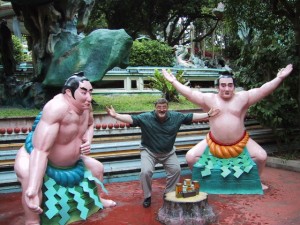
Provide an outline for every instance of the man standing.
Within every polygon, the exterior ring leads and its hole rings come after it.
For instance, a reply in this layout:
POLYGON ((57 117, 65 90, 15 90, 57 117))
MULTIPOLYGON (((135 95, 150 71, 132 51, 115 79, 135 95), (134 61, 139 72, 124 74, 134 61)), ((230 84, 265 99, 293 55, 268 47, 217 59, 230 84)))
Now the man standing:
MULTIPOLYGON (((291 64, 289 64, 278 72, 277 77, 258 88, 251 89, 247 91, 242 91, 235 93, 235 87, 234 80, 231 74, 221 75, 217 81, 217 85, 218 93, 204 93, 190 89, 176 80, 175 76, 163 69, 162 72, 165 78, 184 96, 194 103, 202 107, 204 111, 208 111, 209 109, 214 107, 221 110, 220 116, 209 119, 210 125, 209 142, 212 142, 221 146, 217 151, 217 157, 227 156, 236 157, 235 152, 230 148, 226 148, 226 146, 232 146, 240 142, 244 139, 248 139, 247 134, 245 131, 244 121, 248 108, 273 92, 291 72, 293 68, 291 64), (224 150, 224 151, 220 153, 219 149, 224 150)), ((252 158, 258 166, 259 173, 261 174, 266 164, 267 155, 265 150, 253 140, 250 137, 246 145, 246 146, 252 158)), ((204 152, 208 144, 207 140, 205 139, 199 143, 187 152, 186 158, 191 170, 193 166, 204 152)), ((265 189, 268 187, 262 184, 262 188, 265 189)))
MULTIPOLYGON (((91 180, 97 181, 99 199, 94 199, 96 203, 101 207, 112 207, 117 204, 111 200, 104 199, 100 197, 100 187, 103 187, 101 182, 103 178, 103 165, 97 160, 87 156, 90 152, 93 135, 93 116, 91 104, 92 98, 92 87, 90 82, 81 72, 70 77, 64 85, 62 93, 57 95, 44 106, 40 119, 34 125, 33 132, 28 135, 25 145, 18 151, 15 162, 14 168, 18 178, 22 186, 22 202, 25 213, 25 224, 40 224, 40 215, 43 211, 42 206, 42 189, 49 186, 48 191, 50 192, 59 187, 59 195, 62 200, 69 199, 64 194, 68 190, 70 194, 78 203, 78 208, 82 207, 84 211, 88 210, 82 206, 82 200, 77 200, 81 195, 76 187, 80 186, 91 193, 86 185, 81 182, 86 177, 85 183, 91 180), (86 171, 91 171, 92 176, 88 176, 86 171), (43 179, 49 182, 43 183, 43 179), (58 184, 60 186, 53 186, 58 184)), ((56 207, 50 205, 48 215, 54 212, 56 207)), ((67 210, 67 218, 69 218, 68 213, 69 206, 62 209, 65 214, 67 210)), ((52 196, 48 197, 52 202, 56 200, 54 193, 52 196)))
POLYGON ((166 171, 167 175, 167 182, 165 190, 165 194, 174 190, 176 185, 179 181, 181 169, 180 164, 176 155, 176 150, 174 145, 178 130, 180 129, 181 124, 191 124, 193 120, 198 120, 209 117, 215 116, 220 111, 217 109, 212 109, 207 113, 191 113, 185 114, 178 112, 168 110, 168 101, 162 97, 155 102, 155 110, 151 112, 142 113, 138 115, 120 114, 116 113, 113 107, 107 107, 107 113, 112 117, 120 121, 131 124, 134 126, 140 126, 142 135, 141 138, 141 169, 140 178, 142 189, 144 193, 144 199, 143 206, 146 208, 151 205, 152 177, 156 164, 161 163, 166 171))

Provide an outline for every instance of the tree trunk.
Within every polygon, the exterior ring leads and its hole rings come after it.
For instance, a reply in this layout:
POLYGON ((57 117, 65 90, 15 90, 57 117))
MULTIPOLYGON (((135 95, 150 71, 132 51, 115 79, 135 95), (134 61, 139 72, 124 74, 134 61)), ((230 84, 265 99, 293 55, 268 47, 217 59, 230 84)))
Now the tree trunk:
POLYGON ((164 224, 169 225, 204 225, 209 224, 216 221, 216 217, 212 209, 208 203, 207 198, 207 193, 201 192, 197 195, 192 197, 184 198, 176 198, 174 190, 173 192, 167 193, 162 207, 159 209, 158 216, 158 220, 164 224))

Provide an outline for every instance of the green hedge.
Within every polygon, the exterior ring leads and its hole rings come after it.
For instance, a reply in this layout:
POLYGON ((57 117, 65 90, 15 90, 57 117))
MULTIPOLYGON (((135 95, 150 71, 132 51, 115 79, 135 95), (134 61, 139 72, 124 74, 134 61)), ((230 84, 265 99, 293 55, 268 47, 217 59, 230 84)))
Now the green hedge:
POLYGON ((143 39, 141 40, 137 40, 133 42, 129 59, 129 65, 132 66, 158 66, 156 67, 162 66, 169 67, 174 65, 174 57, 175 55, 173 49, 165 43, 154 40, 143 39))

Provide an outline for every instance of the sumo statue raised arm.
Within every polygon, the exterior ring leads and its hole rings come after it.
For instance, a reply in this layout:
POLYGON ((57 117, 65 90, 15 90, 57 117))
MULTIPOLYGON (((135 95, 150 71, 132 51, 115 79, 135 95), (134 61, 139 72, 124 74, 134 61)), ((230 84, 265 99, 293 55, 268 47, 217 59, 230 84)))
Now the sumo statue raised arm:
MULTIPOLYGON (((203 93, 197 90, 194 90, 182 84, 176 80, 175 76, 165 70, 162 70, 164 77, 184 96, 194 103, 202 107, 204 111, 208 111, 211 108, 217 108, 221 110, 220 114, 209 119, 210 127, 210 132, 207 138, 203 140, 187 152, 186 159, 191 169, 201 156, 209 144, 213 143, 213 146, 219 146, 215 150, 210 144, 210 152, 218 158, 226 158, 235 157, 243 151, 243 148, 238 150, 237 145, 245 144, 251 157, 258 167, 259 175, 263 170, 266 163, 267 155, 265 150, 253 140, 249 136, 244 127, 244 121, 248 108, 273 92, 291 72, 293 68, 291 63, 284 68, 280 70, 275 78, 258 88, 256 88, 246 91, 235 92, 235 86, 234 79, 231 74, 221 75, 217 81, 217 85, 218 93, 203 93), (234 148, 224 148, 221 146, 234 146, 234 148)), ((268 186, 262 185, 263 190, 268 186)))
POLYGON ((98 161, 86 155, 90 153, 94 127, 91 102, 93 89, 91 84, 87 78, 83 76, 83 71, 73 75, 66 81, 61 94, 57 95, 45 105, 42 111, 34 123, 33 131, 28 135, 25 145, 18 151, 15 163, 15 171, 22 186, 22 202, 25 213, 25 224, 52 224, 51 221, 56 220, 54 224, 66 224, 77 220, 86 219, 87 216, 97 211, 99 208, 112 207, 116 205, 114 201, 100 198, 100 190, 106 191, 102 183, 104 166, 98 161), (74 201, 79 213, 77 211, 76 219, 72 218, 71 211, 62 201, 69 201, 68 198, 74 201), (79 198, 85 195, 91 196, 95 206, 92 210, 90 208, 86 209, 87 205, 82 203, 79 198), (88 182, 95 182, 94 188, 90 188, 88 182), (64 215, 59 211, 59 207, 66 211, 64 215), (46 215, 44 219, 40 219, 40 215, 46 215), (53 193, 56 189, 58 193, 53 193), (67 192, 66 196, 62 194, 67 192))

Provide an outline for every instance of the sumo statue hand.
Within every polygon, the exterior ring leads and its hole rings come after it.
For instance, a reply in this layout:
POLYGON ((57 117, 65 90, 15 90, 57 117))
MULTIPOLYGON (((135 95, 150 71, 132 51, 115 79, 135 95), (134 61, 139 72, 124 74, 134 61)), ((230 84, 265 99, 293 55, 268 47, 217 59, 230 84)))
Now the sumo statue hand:
POLYGON ((277 74, 277 77, 283 79, 287 77, 291 72, 293 70, 293 66, 294 65, 290 64, 288 65, 284 68, 280 69, 277 74))
POLYGON ((167 72, 167 70, 166 69, 162 69, 162 73, 166 80, 167 79, 170 83, 174 83, 172 82, 176 81, 176 77, 171 73, 167 72))
POLYGON ((84 139, 83 140, 82 145, 80 147, 80 152, 82 155, 86 155, 90 153, 91 149, 91 144, 88 140, 84 139))
POLYGON ((33 211, 33 212, 37 214, 41 214, 43 211, 41 207, 40 206, 41 202, 39 197, 38 194, 39 193, 34 193, 31 189, 27 189, 25 196, 25 201, 29 209, 33 211))

